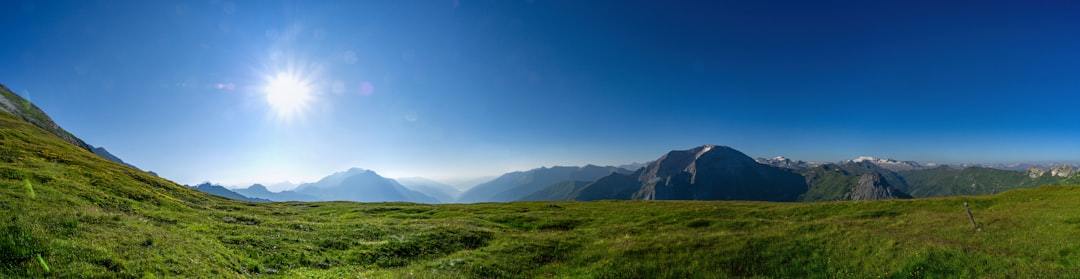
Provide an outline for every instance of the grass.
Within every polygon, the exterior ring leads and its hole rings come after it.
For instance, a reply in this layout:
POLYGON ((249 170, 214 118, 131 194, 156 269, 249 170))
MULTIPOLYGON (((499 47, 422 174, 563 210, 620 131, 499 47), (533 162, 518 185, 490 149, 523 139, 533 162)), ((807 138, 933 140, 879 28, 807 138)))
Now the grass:
POLYGON ((907 182, 908 189, 903 189, 913 196, 918 197, 962 195, 993 194, 1019 188, 1026 188, 1044 185, 1058 184, 1062 182, 1061 178, 1048 175, 1035 178, 1028 177, 1027 173, 981 167, 956 168, 946 167, 939 167, 935 168, 901 172, 907 182))
POLYGON ((1080 272, 1080 188, 1061 186, 1016 190, 990 196, 859 202, 789 203, 674 201, 525 202, 497 204, 431 205, 400 203, 243 203, 209 196, 143 172, 109 162, 10 116, 0 117, 0 277, 179 277, 202 278, 284 277, 313 278, 463 278, 578 277, 582 278, 867 277, 916 278, 953 277, 1069 277, 1080 272), (969 202, 982 231, 974 231, 961 204, 969 202))

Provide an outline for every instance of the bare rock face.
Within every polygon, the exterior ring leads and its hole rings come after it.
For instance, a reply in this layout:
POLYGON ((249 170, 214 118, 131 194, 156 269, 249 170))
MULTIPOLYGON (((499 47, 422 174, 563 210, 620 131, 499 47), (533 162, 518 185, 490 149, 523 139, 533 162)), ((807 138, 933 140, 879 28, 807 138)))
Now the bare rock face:
POLYGON ((629 199, 652 200, 745 200, 768 201, 794 201, 807 190, 805 179, 797 173, 791 170, 758 163, 753 159, 730 147, 714 145, 704 145, 692 149, 671 151, 630 174, 614 173, 599 179, 578 190, 575 200, 629 199))
POLYGON ((910 196, 890 186, 888 182, 879 174, 875 173, 868 173, 860 176, 858 182, 849 194, 849 200, 878 200, 887 199, 910 198, 910 196))
POLYGON ((1067 165, 1061 165, 1053 167, 1052 167, 1050 171, 1052 176, 1059 177, 1069 177, 1076 173, 1076 172, 1073 166, 1067 165))
POLYGON ((752 200, 785 201, 795 200, 806 188, 804 179, 798 174, 779 168, 762 164, 736 150, 726 146, 704 145, 692 149, 672 151, 643 168, 636 174, 641 188, 633 195, 632 199, 659 200, 752 200))
POLYGON ((1037 178, 1042 176, 1046 174, 1046 170, 1036 167, 1030 167, 1027 172, 1030 179, 1031 178, 1037 178))

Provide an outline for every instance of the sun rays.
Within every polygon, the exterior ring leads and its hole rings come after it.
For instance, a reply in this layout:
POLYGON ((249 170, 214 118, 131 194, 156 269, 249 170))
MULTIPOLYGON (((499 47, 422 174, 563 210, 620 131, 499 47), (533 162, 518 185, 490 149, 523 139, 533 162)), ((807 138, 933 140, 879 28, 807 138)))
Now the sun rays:
POLYGON ((313 89, 311 83, 294 73, 284 72, 280 72, 268 79, 266 86, 263 90, 267 103, 278 117, 285 120, 290 120, 301 115, 308 107, 313 98, 313 89))

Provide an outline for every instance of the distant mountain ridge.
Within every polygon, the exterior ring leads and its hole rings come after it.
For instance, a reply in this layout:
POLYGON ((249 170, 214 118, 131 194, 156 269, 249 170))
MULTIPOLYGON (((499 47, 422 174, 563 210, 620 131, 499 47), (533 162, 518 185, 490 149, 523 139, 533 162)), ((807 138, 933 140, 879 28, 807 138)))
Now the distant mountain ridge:
POLYGON ((436 198, 404 186, 396 180, 383 177, 373 171, 359 168, 351 168, 344 171, 336 172, 315 182, 300 184, 293 189, 277 192, 270 191, 267 187, 261 184, 254 184, 248 187, 233 189, 236 193, 249 197, 277 201, 345 201, 368 202, 403 202, 426 203, 430 204, 444 202, 436 198))
POLYGON ((285 190, 287 191, 274 192, 270 191, 267 187, 261 184, 254 184, 246 188, 238 188, 232 190, 235 192, 248 197, 264 199, 275 201, 319 201, 317 197, 293 191, 285 190))
POLYGON ((217 196, 240 201, 255 202, 269 202, 272 200, 265 199, 248 197, 230 190, 222 186, 213 184, 208 182, 200 184, 191 187, 199 191, 217 196))
POLYGON ((800 170, 812 167, 819 164, 811 163, 799 160, 794 160, 781 156, 770 158, 758 158, 754 160, 759 163, 776 167, 798 170, 800 170))
POLYGON ((899 199, 936 196, 989 194, 1020 187, 1031 187, 1058 183, 1067 179, 1080 180, 1078 173, 1072 166, 1060 165, 1046 169, 1032 168, 1025 172, 978 167, 954 167, 864 156, 835 163, 817 163, 790 159, 783 156, 753 159, 730 147, 714 145, 704 145, 686 150, 674 150, 632 172, 623 168, 588 165, 581 167, 547 167, 508 173, 461 193, 455 187, 425 178, 385 178, 370 170, 355 168, 329 175, 316 182, 300 184, 292 191, 272 192, 260 184, 232 191, 242 196, 277 201, 326 201, 341 200, 367 202, 403 201, 420 203, 537 201, 546 200, 598 200, 602 199, 812 201, 899 199))
POLYGON ((566 181, 592 181, 604 176, 614 173, 629 173, 629 170, 608 166, 587 165, 580 167, 565 166, 545 167, 530 170, 507 173, 491 181, 476 186, 464 192, 457 201, 466 203, 477 202, 506 202, 518 200, 542 190, 554 184, 566 181))
POLYGON ((687 150, 676 150, 668 153, 634 173, 616 173, 591 181, 565 181, 554 184, 520 200, 587 200, 610 199, 680 199, 794 201, 818 201, 896 199, 950 195, 967 195, 990 194, 1016 188, 1055 184, 1069 179, 1080 181, 1080 175, 1073 167, 1061 165, 1046 169, 1032 169, 1028 172, 978 167, 955 167, 865 156, 836 163, 813 163, 780 157, 753 160, 730 147, 706 145, 687 150))
POLYGON ((295 192, 316 197, 320 200, 329 201, 389 202, 394 201, 424 203, 438 203, 438 200, 422 193, 408 189, 392 179, 382 177, 373 171, 357 168, 352 168, 345 171, 332 174, 316 182, 302 184, 297 187, 295 192))
POLYGON ((907 171, 921 169, 926 167, 921 164, 914 161, 900 161, 892 159, 881 159, 873 157, 867 156, 860 156, 854 159, 848 161, 851 162, 856 162, 854 163, 867 162, 872 163, 886 169, 893 171, 907 171))

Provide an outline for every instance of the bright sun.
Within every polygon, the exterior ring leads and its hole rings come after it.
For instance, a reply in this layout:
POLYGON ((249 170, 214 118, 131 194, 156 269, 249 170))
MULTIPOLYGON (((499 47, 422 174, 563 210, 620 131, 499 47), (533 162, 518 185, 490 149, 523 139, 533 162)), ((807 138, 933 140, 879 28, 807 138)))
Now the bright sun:
POLYGON ((297 115, 305 109, 310 101, 312 92, 309 83, 298 77, 288 73, 279 73, 270 79, 265 89, 266 98, 268 103, 275 112, 282 118, 287 119, 297 115))

